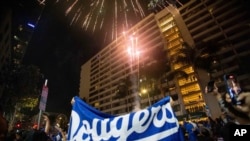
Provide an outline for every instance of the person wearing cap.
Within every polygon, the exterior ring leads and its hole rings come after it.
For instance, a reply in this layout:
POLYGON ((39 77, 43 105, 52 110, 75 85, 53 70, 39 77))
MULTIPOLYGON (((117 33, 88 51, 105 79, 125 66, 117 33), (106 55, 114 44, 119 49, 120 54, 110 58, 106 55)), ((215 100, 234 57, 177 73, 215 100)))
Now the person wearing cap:
POLYGON ((22 135, 22 131, 20 130, 16 130, 15 137, 14 141, 23 141, 22 135))

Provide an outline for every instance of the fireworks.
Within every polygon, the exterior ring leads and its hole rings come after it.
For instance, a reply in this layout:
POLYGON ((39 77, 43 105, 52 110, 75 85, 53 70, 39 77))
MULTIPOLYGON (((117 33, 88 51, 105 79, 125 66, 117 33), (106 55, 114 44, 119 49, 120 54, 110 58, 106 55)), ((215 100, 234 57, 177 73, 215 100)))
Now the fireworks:
MULTIPOLYGON (((150 13, 157 8, 166 6, 170 4, 175 5, 176 3, 181 4, 178 0, 56 0, 56 3, 63 3, 65 6, 65 16, 70 20, 69 24, 72 26, 78 26, 88 32, 94 33, 96 37, 99 36, 103 39, 103 43, 107 43, 116 39, 121 35, 123 31, 127 31, 129 29, 145 17, 150 13)), ((40 1, 45 1, 43 0, 37 0, 40 1)))
POLYGON ((102 37, 104 41, 111 41, 115 39, 121 35, 122 31, 125 31, 132 27, 133 25, 144 18, 149 12, 147 8, 148 0, 69 0, 65 1, 60 0, 56 3, 66 3, 65 16, 70 19, 70 26, 79 26, 86 31, 90 31, 93 33, 102 33, 102 37))

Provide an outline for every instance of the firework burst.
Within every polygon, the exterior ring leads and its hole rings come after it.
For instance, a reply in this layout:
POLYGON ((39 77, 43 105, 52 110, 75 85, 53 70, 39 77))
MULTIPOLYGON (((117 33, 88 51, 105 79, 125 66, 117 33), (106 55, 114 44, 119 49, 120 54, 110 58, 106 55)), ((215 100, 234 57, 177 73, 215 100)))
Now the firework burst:
MULTIPOLYGON (((150 13, 158 11, 156 9, 160 7, 161 9, 170 4, 175 5, 176 3, 181 4, 178 0, 56 0, 56 3, 63 3, 65 10, 65 15, 69 20, 69 25, 74 26, 80 27, 84 30, 92 33, 96 36, 100 36, 104 44, 106 44, 116 39, 121 35, 123 31, 127 31, 129 29, 135 24, 141 20, 145 17, 150 13)), ((40 1, 46 1, 44 0, 37 0, 40 1)))
POLYGON ((120 36, 122 32, 127 30, 133 26, 136 23, 145 17, 149 12, 147 6, 150 0, 65 0, 67 1, 58 0, 57 3, 64 3, 67 5, 65 11, 65 16, 70 19, 70 26, 79 26, 83 29, 90 32, 100 34, 101 32, 102 36, 103 42, 106 42, 114 40, 119 36, 120 36))

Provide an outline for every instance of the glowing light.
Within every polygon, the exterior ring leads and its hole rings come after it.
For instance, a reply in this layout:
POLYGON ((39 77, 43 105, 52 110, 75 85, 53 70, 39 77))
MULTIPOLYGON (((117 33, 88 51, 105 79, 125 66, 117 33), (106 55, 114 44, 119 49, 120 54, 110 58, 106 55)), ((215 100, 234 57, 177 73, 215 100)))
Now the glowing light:
POLYGON ((35 28, 35 25, 30 23, 26 24, 30 27, 35 28))
POLYGON ((103 39, 107 41, 112 41, 116 39, 121 34, 123 30, 126 30, 132 27, 136 23, 143 19, 149 12, 146 6, 147 2, 144 0, 71 0, 63 1, 58 0, 57 4, 58 3, 66 3, 65 16, 69 18, 71 26, 76 25, 80 25, 83 30, 90 31, 93 33, 100 33, 101 30, 104 35, 108 35, 103 39))
MULTIPOLYGON (((154 10, 159 7, 165 7, 168 5, 183 5, 177 0, 148 0, 150 1, 142 0, 65 0, 56 0, 55 4, 63 4, 65 9, 65 15, 69 20, 69 24, 72 26, 79 26, 84 30, 90 32, 95 33, 99 36, 100 35, 103 40, 103 42, 108 43, 118 38, 123 30, 127 30, 135 24, 140 21, 149 14, 154 12, 150 10, 154 10)), ((45 0, 37 0, 41 3, 45 3, 45 0)))
POLYGON ((142 93, 144 94, 147 93, 147 89, 142 89, 142 93))

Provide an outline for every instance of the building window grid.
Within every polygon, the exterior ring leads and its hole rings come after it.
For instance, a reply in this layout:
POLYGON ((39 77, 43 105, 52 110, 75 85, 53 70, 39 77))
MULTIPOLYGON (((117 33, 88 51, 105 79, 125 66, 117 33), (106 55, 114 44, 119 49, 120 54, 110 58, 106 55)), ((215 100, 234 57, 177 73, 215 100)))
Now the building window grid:
POLYGON ((178 51, 178 48, 174 48, 176 49, 171 49, 171 51, 169 53, 170 56, 174 56, 173 55, 178 53, 179 49, 178 51))
POLYGON ((151 47, 158 43, 162 41, 162 40, 161 36, 156 36, 160 34, 160 32, 156 30, 154 30, 150 32, 151 35, 155 35, 153 36, 145 36, 141 41, 143 44, 144 42, 147 44, 139 45, 139 47, 147 46, 145 47, 151 47))
POLYGON ((167 32, 165 31, 172 30, 170 29, 176 26, 173 24, 169 24, 167 25, 163 28, 161 28, 162 32, 167 32))
POLYGON ((173 63, 173 69, 176 70, 177 70, 183 67, 183 64, 179 63, 175 63, 174 65, 173 63))
POLYGON ((90 76, 93 77, 98 75, 99 73, 99 69, 91 69, 90 72, 90 76))
POLYGON ((204 111, 204 107, 205 103, 204 102, 200 102, 198 103, 194 104, 196 105, 190 105, 192 106, 186 105, 185 107, 187 108, 185 108, 189 114, 190 113, 201 111, 204 111))
POLYGON ((196 84, 192 84, 188 86, 184 86, 186 87, 181 88, 181 91, 182 95, 188 94, 189 92, 198 91, 200 90, 200 85, 199 87, 198 83, 194 83, 196 84))
POLYGON ((90 61, 91 63, 91 68, 92 68, 98 64, 98 58, 96 57, 94 58, 90 61))
MULTIPOLYGON (((196 93, 192 94, 188 96, 185 97, 183 96, 184 105, 185 104, 189 103, 191 105, 193 105, 188 102, 193 102, 195 101, 198 102, 204 101, 202 99, 202 97, 201 93, 196 93)), ((195 103, 194 105, 196 105, 195 103)))
POLYGON ((165 25, 174 20, 174 19, 170 14, 166 16, 159 20, 160 26, 161 28, 165 26, 163 25, 165 25))
POLYGON ((197 19, 200 19, 198 18, 206 16, 207 12, 208 11, 204 8, 200 11, 196 12, 192 11, 194 12, 190 12, 190 16, 188 18, 184 18, 184 20, 187 25, 191 23, 197 19))
POLYGON ((91 71, 92 72, 96 70, 99 70, 99 64, 97 62, 97 64, 92 66, 91 71))
MULTIPOLYGON (((235 8, 240 10, 241 8, 235 6, 235 4, 238 4, 234 2, 236 1, 230 1, 226 3, 222 3, 219 5, 220 4, 215 5, 209 9, 212 9, 208 11, 210 11, 210 14, 213 14, 214 16, 219 15, 223 15, 225 12, 230 11, 233 9, 235 9, 235 8)), ((231 14, 229 15, 233 15, 235 14, 231 14)))
POLYGON ((182 70, 189 74, 194 73, 194 70, 192 66, 189 66, 185 68, 182 70))
POLYGON ((172 30, 168 30, 164 32, 162 32, 165 38, 169 37, 176 32, 174 31, 176 30, 170 29, 172 30))
POLYGON ((137 33, 139 32, 135 33, 138 34, 138 38, 141 39, 143 37, 144 40, 144 37, 149 35, 152 36, 153 36, 151 32, 154 31, 158 31, 158 27, 159 28, 156 24, 152 23, 153 24, 149 26, 145 29, 143 29, 141 33, 137 33))
MULTIPOLYGON (((165 29, 167 29, 166 27, 170 27, 169 31, 164 30, 164 29, 161 31, 165 32, 164 36, 165 35, 168 45, 168 51, 171 47, 176 46, 177 46, 177 48, 173 49, 169 52, 171 54, 169 54, 170 56, 176 54, 178 50, 178 46, 179 44, 181 48, 181 43, 179 39, 180 39, 177 27, 173 28, 170 28, 171 26, 172 25, 168 26, 170 25, 166 26, 165 25, 165 29), (176 33, 178 34, 173 34, 173 36, 169 36, 167 35, 171 33, 176 33), (174 32, 173 30, 174 28, 174 32), (177 41, 174 41, 175 40, 177 41)), ((189 86, 185 87, 185 89, 181 91, 182 94, 187 92, 188 91, 200 91, 200 87, 199 87, 198 83, 197 83, 189 86)), ((193 93, 194 96, 192 97, 189 96, 189 99, 200 100, 202 98, 200 94, 201 93, 193 93)), ((186 84, 194 81, 188 80, 187 80, 184 78, 179 80, 179 85, 182 86, 182 84, 186 84)), ((183 67, 183 64, 173 64, 175 70, 180 68, 183 67)), ((189 67, 184 70, 185 72, 185 70, 190 73, 193 73, 194 69, 193 71, 192 67, 189 67)), ((183 99, 184 103, 190 102, 183 99)))
POLYGON ((197 82, 197 79, 193 79, 193 76, 195 75, 190 75, 189 78, 182 78, 178 79, 178 82, 179 86, 183 86, 190 83, 197 82), (192 79, 191 80, 191 78, 192 78, 192 79))
POLYGON ((182 47, 181 42, 180 40, 176 40, 176 41, 168 43, 167 46, 168 46, 168 50, 176 49, 174 50, 179 49, 182 47))
POLYGON ((187 100, 196 99, 202 100, 202 95, 200 91, 194 91, 190 92, 184 95, 182 95, 183 99, 187 100))
POLYGON ((171 44, 173 45, 171 46, 174 46, 178 44, 179 42, 178 43, 180 36, 177 32, 176 34, 173 34, 167 38, 168 42, 171 44))
MULTIPOLYGON (((239 9, 230 9, 232 10, 228 10, 226 11, 222 13, 224 14, 216 15, 212 15, 211 18, 215 18, 215 20, 219 23, 230 21, 230 23, 235 23, 232 21, 237 21, 237 19, 233 19, 236 17, 240 17, 244 15, 244 14, 240 12, 242 11, 236 11, 239 9)), ((240 20, 238 21, 244 20, 244 18, 240 20)))

